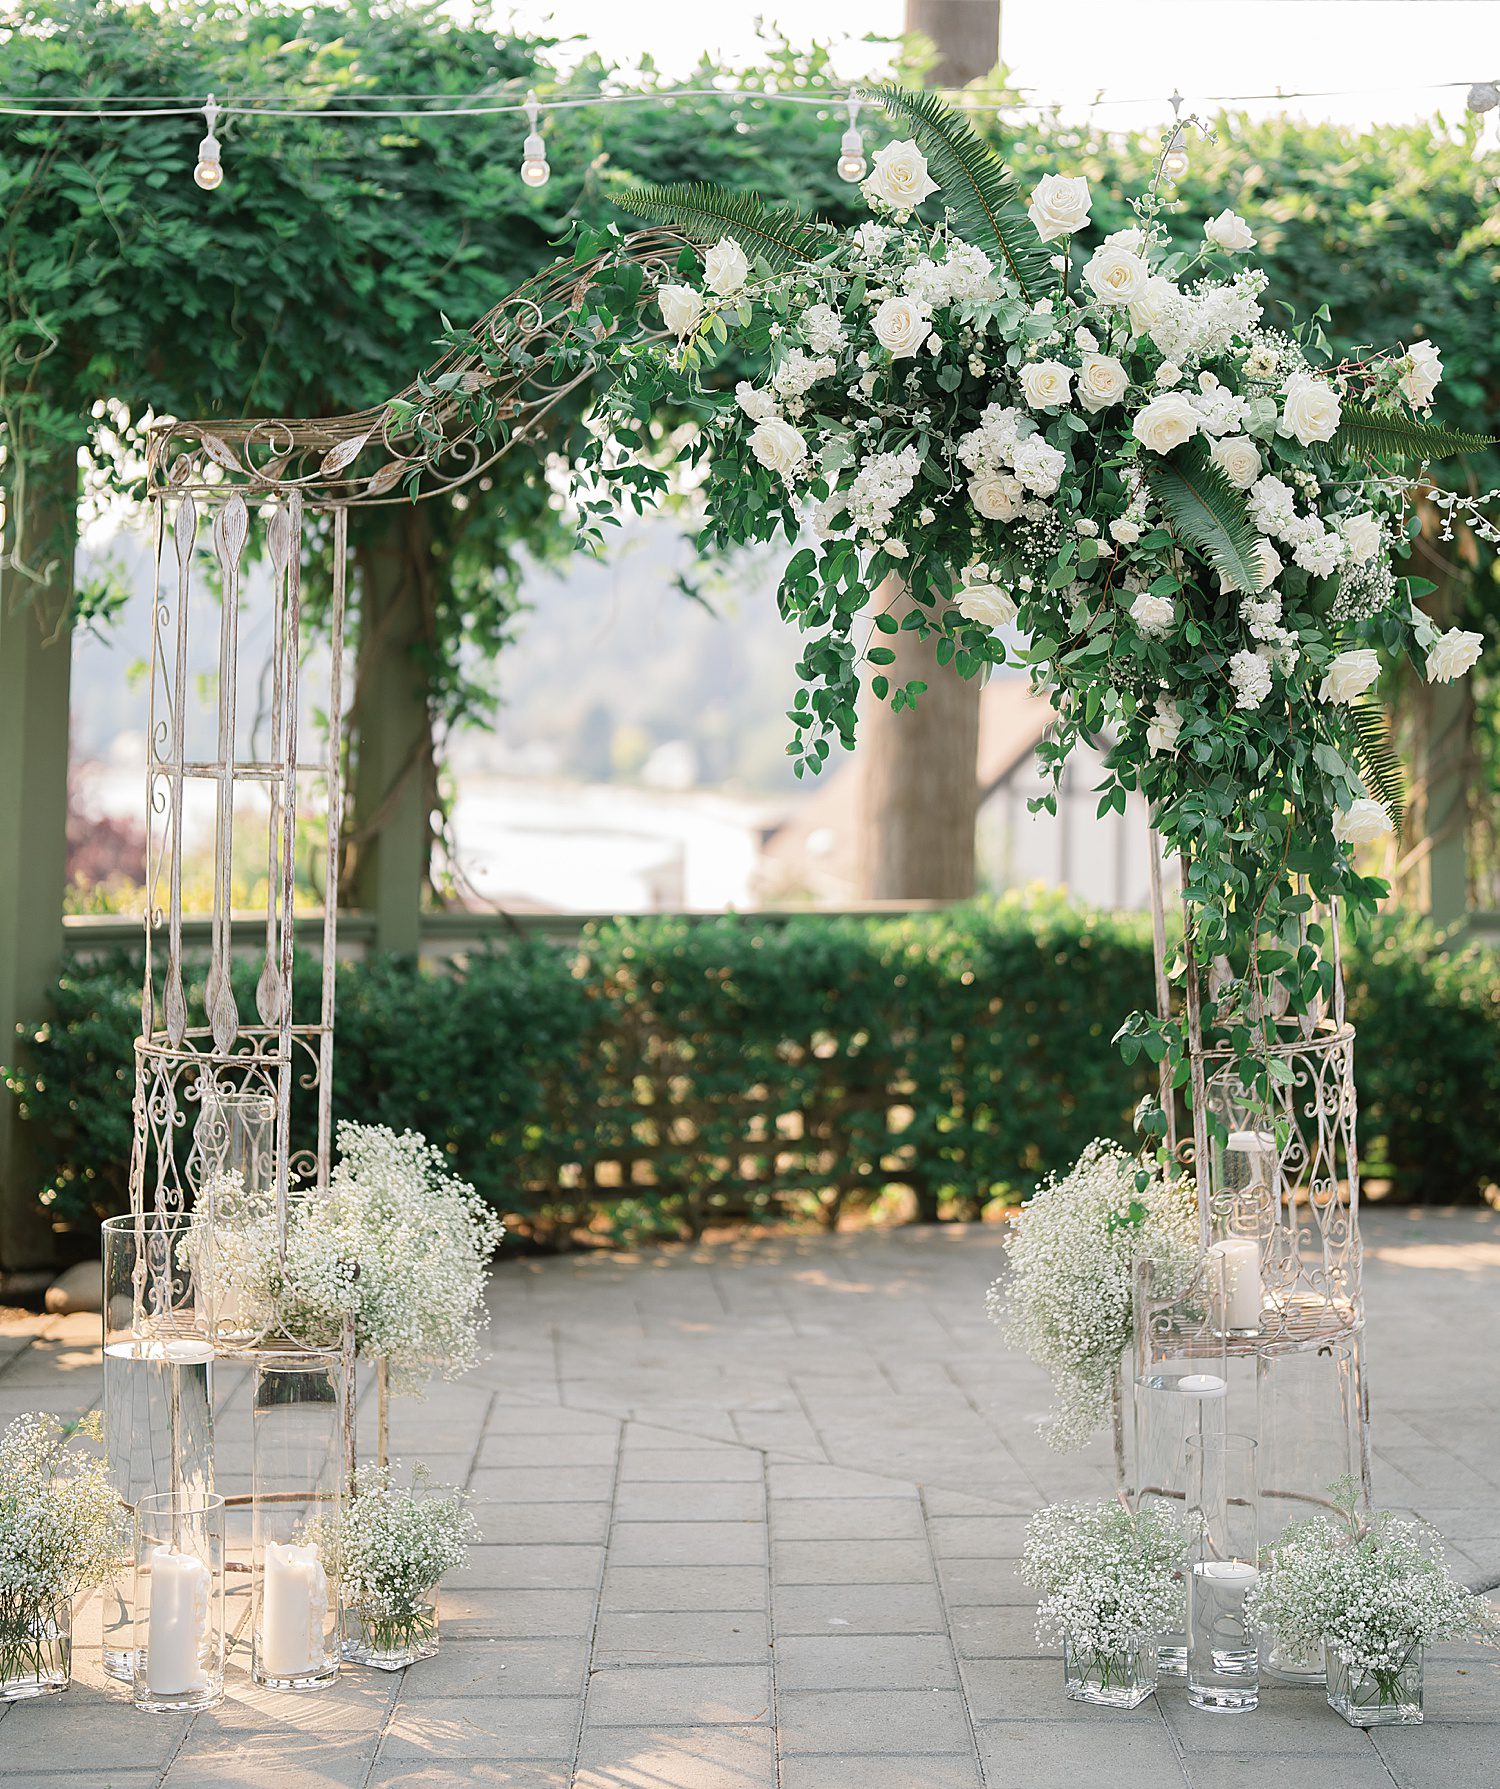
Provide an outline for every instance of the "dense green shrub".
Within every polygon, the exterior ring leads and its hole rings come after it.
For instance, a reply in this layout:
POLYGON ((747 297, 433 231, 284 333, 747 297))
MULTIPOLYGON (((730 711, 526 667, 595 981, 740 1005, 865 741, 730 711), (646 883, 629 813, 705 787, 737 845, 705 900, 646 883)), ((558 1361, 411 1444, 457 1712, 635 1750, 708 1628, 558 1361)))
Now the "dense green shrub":
MULTIPOLYGON (((886 919, 637 918, 589 928, 576 952, 521 937, 450 970, 387 957, 339 966, 335 1111, 425 1132, 512 1222, 517 1235, 546 1239, 607 1214, 616 1232, 700 1227, 717 1216, 809 1211, 830 1222, 848 1201, 868 1202, 890 1186, 911 1188, 923 1213, 976 1213, 991 1197, 1023 1194, 1043 1172, 1070 1164, 1094 1135, 1129 1137, 1129 1116, 1153 1071, 1124 1065, 1109 1041, 1123 1014, 1151 999, 1150 936, 1143 917, 1089 913, 1054 897, 1013 898, 943 912, 886 919)), ((1500 1176, 1500 983, 1493 954, 1474 948, 1452 955, 1429 927, 1397 917, 1381 921, 1348 955, 1350 1008, 1357 1021, 1362 1144, 1369 1169, 1412 1198, 1469 1201, 1500 1176)), ((127 1195, 133 1039, 139 1023, 138 965, 123 957, 72 966, 59 985, 52 1017, 26 1032, 21 1065, 8 1076, 29 1122, 52 1213, 75 1222, 122 1207, 127 1195)), ((313 1142, 312 1096, 298 1093, 293 1143, 313 1142)), ((298 1005, 316 1000, 317 974, 302 973, 298 1005)), ((235 966, 247 1010, 254 963, 235 966)))

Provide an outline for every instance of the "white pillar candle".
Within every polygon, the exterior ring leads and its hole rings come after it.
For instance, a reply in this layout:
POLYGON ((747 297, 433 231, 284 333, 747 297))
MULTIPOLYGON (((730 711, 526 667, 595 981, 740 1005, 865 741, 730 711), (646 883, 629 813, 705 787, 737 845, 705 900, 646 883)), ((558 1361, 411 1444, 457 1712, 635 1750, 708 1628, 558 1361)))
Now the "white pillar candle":
POLYGON ((1214 1244, 1211 1252, 1223 1258, 1224 1264, 1227 1327, 1232 1331, 1259 1331, 1261 1318, 1262 1292, 1260 1273, 1260 1245, 1252 1238, 1230 1238, 1214 1244))
POLYGON ((293 1678, 322 1672, 328 1663, 325 1633, 328 1610, 328 1582, 317 1544, 271 1543, 266 1546, 262 1596, 260 1670, 270 1678, 293 1678))
POLYGON ((206 1688, 209 1680, 201 1662, 209 1624, 210 1570, 202 1560, 164 1545, 152 1549, 146 1660, 147 1690, 161 1695, 181 1695, 206 1688))
POLYGON ((1247 1592, 1259 1579, 1260 1573, 1256 1565, 1236 1560, 1210 1560, 1198 1564, 1195 1569, 1198 1574, 1214 1581, 1216 1585, 1226 1590, 1238 1589, 1247 1592))

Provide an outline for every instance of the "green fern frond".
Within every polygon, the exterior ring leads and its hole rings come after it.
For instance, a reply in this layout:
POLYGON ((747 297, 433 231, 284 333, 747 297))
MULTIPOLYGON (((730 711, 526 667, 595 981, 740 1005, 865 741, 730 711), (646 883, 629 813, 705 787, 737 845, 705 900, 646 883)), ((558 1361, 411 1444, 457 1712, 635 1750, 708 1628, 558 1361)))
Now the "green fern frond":
POLYGON ((761 258, 779 272, 794 264, 815 261, 828 253, 833 242, 827 225, 791 207, 767 206, 757 196, 703 183, 649 186, 623 189, 612 194, 614 203, 634 216, 679 230, 693 242, 710 243, 731 234, 751 258, 761 258))
POLYGON ((1178 537, 1210 562, 1221 575, 1241 591, 1254 592, 1261 578, 1255 555, 1256 532, 1248 518, 1244 499, 1214 466, 1201 442, 1191 441, 1169 456, 1146 455, 1146 481, 1178 537))
POLYGON ((1004 162, 979 138, 959 112, 933 94, 889 85, 881 87, 877 97, 888 112, 906 117, 913 126, 946 205, 953 211, 964 239, 1002 263, 1028 301, 1034 303, 1054 291, 1059 282, 1053 263, 1054 249, 1041 241, 1028 215, 1020 187, 1004 162))
POLYGON ((1424 460, 1481 452, 1495 444, 1495 438, 1459 429, 1453 429, 1400 416, 1385 416, 1359 405, 1347 404, 1343 406, 1340 424, 1328 447, 1334 456, 1347 457, 1357 454, 1381 459, 1424 460))
POLYGON ((1357 758, 1362 776, 1369 791, 1384 807, 1398 833, 1403 822, 1405 786, 1400 759, 1391 741, 1384 713, 1377 703, 1358 703, 1350 705, 1349 714, 1355 737, 1357 758))

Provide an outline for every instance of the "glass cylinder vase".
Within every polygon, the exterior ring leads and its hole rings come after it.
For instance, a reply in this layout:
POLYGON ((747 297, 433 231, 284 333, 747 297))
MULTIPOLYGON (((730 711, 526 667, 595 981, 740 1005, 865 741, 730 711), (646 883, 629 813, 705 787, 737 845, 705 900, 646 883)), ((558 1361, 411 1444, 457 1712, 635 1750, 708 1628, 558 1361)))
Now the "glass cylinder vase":
POLYGON ((1079 1644, 1071 1634, 1065 1632, 1063 1646, 1066 1696, 1071 1700, 1120 1709, 1136 1708, 1155 1691, 1157 1677, 1155 1648, 1149 1640, 1115 1652, 1079 1644))
POLYGON ((0 1703, 27 1700, 67 1690, 71 1677, 72 1623, 73 1605, 71 1596, 38 1597, 33 1593, 0 1588, 0 1703))
POLYGON ((346 1465, 344 1355, 338 1350, 305 1350, 256 1357, 253 1402, 253 1562, 252 1673, 258 1684, 311 1691, 333 1683, 340 1660, 340 1615, 336 1585, 326 1566, 329 1536, 341 1513, 346 1465))
POLYGON ((224 1590, 225 1508, 223 1497, 168 1493, 140 1498, 135 1510, 135 1605, 134 1698, 136 1707, 151 1711, 197 1710, 212 1707, 223 1699, 225 1654, 224 1590))
MULTIPOLYGON (((1224 1312, 1224 1262, 1212 1252, 1194 1262, 1173 1254, 1137 1256, 1133 1272, 1133 1406, 1135 1503, 1138 1510, 1155 1506, 1180 1519, 1187 1509, 1187 1440, 1225 1432, 1228 1382, 1224 1312)), ((1187 1661, 1187 1574, 1178 1573, 1182 1621, 1158 1640, 1158 1673, 1183 1677, 1187 1661)))
POLYGON ((439 1648, 439 1623, 434 1603, 424 1600, 399 1613, 373 1604, 345 1604, 343 1619, 343 1656, 346 1661, 388 1671, 397 1671, 423 1659, 435 1656, 439 1648))
POLYGON ((194 1136, 200 1187, 195 1211, 195 1224, 206 1266, 203 1278, 214 1340, 226 1348, 244 1347, 258 1340, 274 1324, 274 1315, 253 1290, 263 1252, 274 1242, 275 1190, 274 1170, 275 1102, 268 1092, 211 1085, 204 1089, 194 1136))
MULTIPOLYGON (((202 1253, 196 1246, 190 1218, 154 1212, 113 1217, 102 1224, 103 1294, 102 1300, 105 1449, 111 1481, 127 1512, 143 1497, 161 1493, 208 1496, 214 1489, 213 1358, 208 1312, 202 1289, 202 1253)), ((133 1559, 123 1552, 103 1587, 103 1666, 109 1676, 130 1683, 134 1673, 133 1559)))
POLYGON ((1252 1437, 1231 1433, 1188 1439, 1188 1510, 1193 1532, 1189 1585, 1187 1685, 1189 1702, 1197 1707, 1225 1711, 1245 1711, 1257 1707, 1259 1692, 1259 1649, 1257 1635, 1246 1621, 1245 1598, 1259 1580, 1258 1495, 1256 1477, 1256 1442, 1252 1437))
POLYGON ((1363 1727, 1419 1723, 1423 1721, 1424 1648, 1415 1644, 1393 1668, 1374 1669, 1358 1665, 1342 1654, 1328 1649, 1326 1678, 1328 1703, 1350 1726, 1363 1727))
POLYGON ((1333 1512, 1331 1488, 1345 1478, 1361 1478, 1358 1351, 1362 1340, 1356 1328, 1339 1328, 1331 1312, 1320 1333, 1269 1340, 1256 1350, 1256 1389, 1262 1496, 1262 1540, 1273 1546, 1289 1523, 1333 1512))

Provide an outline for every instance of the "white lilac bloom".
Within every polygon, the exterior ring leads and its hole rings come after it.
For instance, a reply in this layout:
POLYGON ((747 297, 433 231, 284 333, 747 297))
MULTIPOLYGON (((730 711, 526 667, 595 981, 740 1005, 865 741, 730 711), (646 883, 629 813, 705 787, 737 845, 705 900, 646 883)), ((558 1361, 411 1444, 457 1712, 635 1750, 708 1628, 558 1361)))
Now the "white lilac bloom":
POLYGON ((1067 464, 1066 456, 1039 436, 1032 436, 1019 442, 1012 451, 1011 462, 1016 475, 1027 489, 1039 497, 1050 497, 1056 493, 1067 464))
POLYGON ((835 375, 838 363, 830 356, 814 359, 799 349, 792 349, 784 357, 773 373, 771 383, 776 393, 783 398, 803 396, 815 383, 835 375))
POLYGON ((801 315, 800 326, 806 345, 816 355, 830 354, 845 345, 846 336, 841 319, 831 306, 825 303, 817 303, 807 307, 801 315))
POLYGON ((1269 659, 1260 652, 1242 650, 1231 656, 1228 669, 1236 707, 1246 710, 1258 709, 1271 692, 1271 665, 1269 659))
POLYGON ((1448 683, 1464 675, 1474 667, 1482 653, 1484 637, 1480 633, 1453 628, 1444 632, 1427 651, 1425 673, 1428 683, 1448 683))

